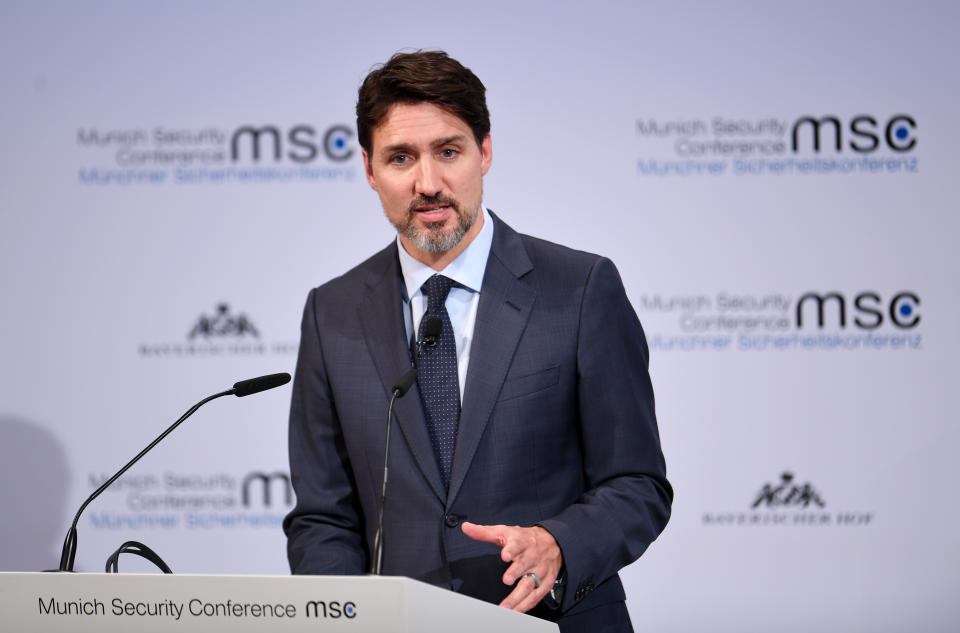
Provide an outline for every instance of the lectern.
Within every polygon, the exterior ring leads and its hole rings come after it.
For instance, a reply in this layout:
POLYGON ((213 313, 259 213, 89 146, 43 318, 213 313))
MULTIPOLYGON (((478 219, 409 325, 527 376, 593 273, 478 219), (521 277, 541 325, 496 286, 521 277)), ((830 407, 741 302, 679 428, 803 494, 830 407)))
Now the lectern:
POLYGON ((19 633, 71 631, 75 633, 222 632, 273 632, 320 631, 363 633, 482 633, 557 633, 557 625, 406 578, 370 576, 266 576, 0 572, 0 629, 19 633))

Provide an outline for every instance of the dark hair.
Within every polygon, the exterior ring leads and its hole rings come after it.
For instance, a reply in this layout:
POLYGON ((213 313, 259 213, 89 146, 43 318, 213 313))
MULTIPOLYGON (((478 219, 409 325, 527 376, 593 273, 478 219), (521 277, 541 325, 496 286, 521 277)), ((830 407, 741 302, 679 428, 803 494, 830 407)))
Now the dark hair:
POLYGON ((419 51, 412 53, 395 53, 387 63, 370 72, 360 87, 356 106, 358 139, 364 150, 371 153, 373 130, 380 124, 392 105, 399 103, 414 104, 428 102, 446 110, 463 120, 471 129, 479 146, 490 131, 490 121, 485 99, 485 88, 481 81, 468 69, 442 51, 419 51))

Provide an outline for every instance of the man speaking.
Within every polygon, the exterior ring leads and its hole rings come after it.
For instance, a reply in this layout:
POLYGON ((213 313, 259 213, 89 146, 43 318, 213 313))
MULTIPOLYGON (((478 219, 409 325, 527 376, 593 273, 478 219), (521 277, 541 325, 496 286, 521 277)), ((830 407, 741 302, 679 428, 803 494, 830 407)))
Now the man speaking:
POLYGON ((469 70, 441 51, 398 54, 367 76, 358 93, 357 123, 366 176, 397 232, 397 240, 345 274, 311 291, 306 303, 290 415, 290 459, 297 504, 284 521, 291 570, 298 574, 362 574, 369 568, 378 521, 388 403, 399 378, 416 365, 418 384, 396 402, 389 457, 389 485, 383 517, 383 574, 406 576, 557 622, 563 632, 632 631, 618 570, 637 559, 668 523, 672 495, 659 442, 644 334, 614 265, 607 259, 517 233, 482 204, 482 181, 493 159, 484 84, 469 70))

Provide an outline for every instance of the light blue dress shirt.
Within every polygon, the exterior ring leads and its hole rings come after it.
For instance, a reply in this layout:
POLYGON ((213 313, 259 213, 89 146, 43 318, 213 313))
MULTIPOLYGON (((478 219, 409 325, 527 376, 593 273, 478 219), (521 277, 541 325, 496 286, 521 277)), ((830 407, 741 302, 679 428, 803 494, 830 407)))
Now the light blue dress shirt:
MULTIPOLYGON (((455 335, 458 361, 458 376, 460 396, 462 402, 482 282, 493 239, 494 225, 489 215, 481 204, 483 225, 479 234, 456 259, 439 272, 458 283, 451 290, 445 303, 455 335)), ((427 298, 420 289, 429 277, 438 272, 417 260, 407 252, 397 236, 399 259, 406 291, 403 310, 408 341, 412 339, 416 323, 418 331, 420 322, 427 308, 427 298)))

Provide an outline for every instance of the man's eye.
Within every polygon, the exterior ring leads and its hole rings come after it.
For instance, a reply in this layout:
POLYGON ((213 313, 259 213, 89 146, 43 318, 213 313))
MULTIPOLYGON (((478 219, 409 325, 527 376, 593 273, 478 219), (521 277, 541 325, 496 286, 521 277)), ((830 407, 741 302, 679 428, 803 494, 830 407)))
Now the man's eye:
POLYGON ((453 149, 445 149, 441 151, 441 157, 446 158, 454 158, 458 154, 457 150, 453 149))
POLYGON ((391 158, 389 162, 396 164, 405 164, 408 160, 408 156, 404 155, 396 155, 391 158))

